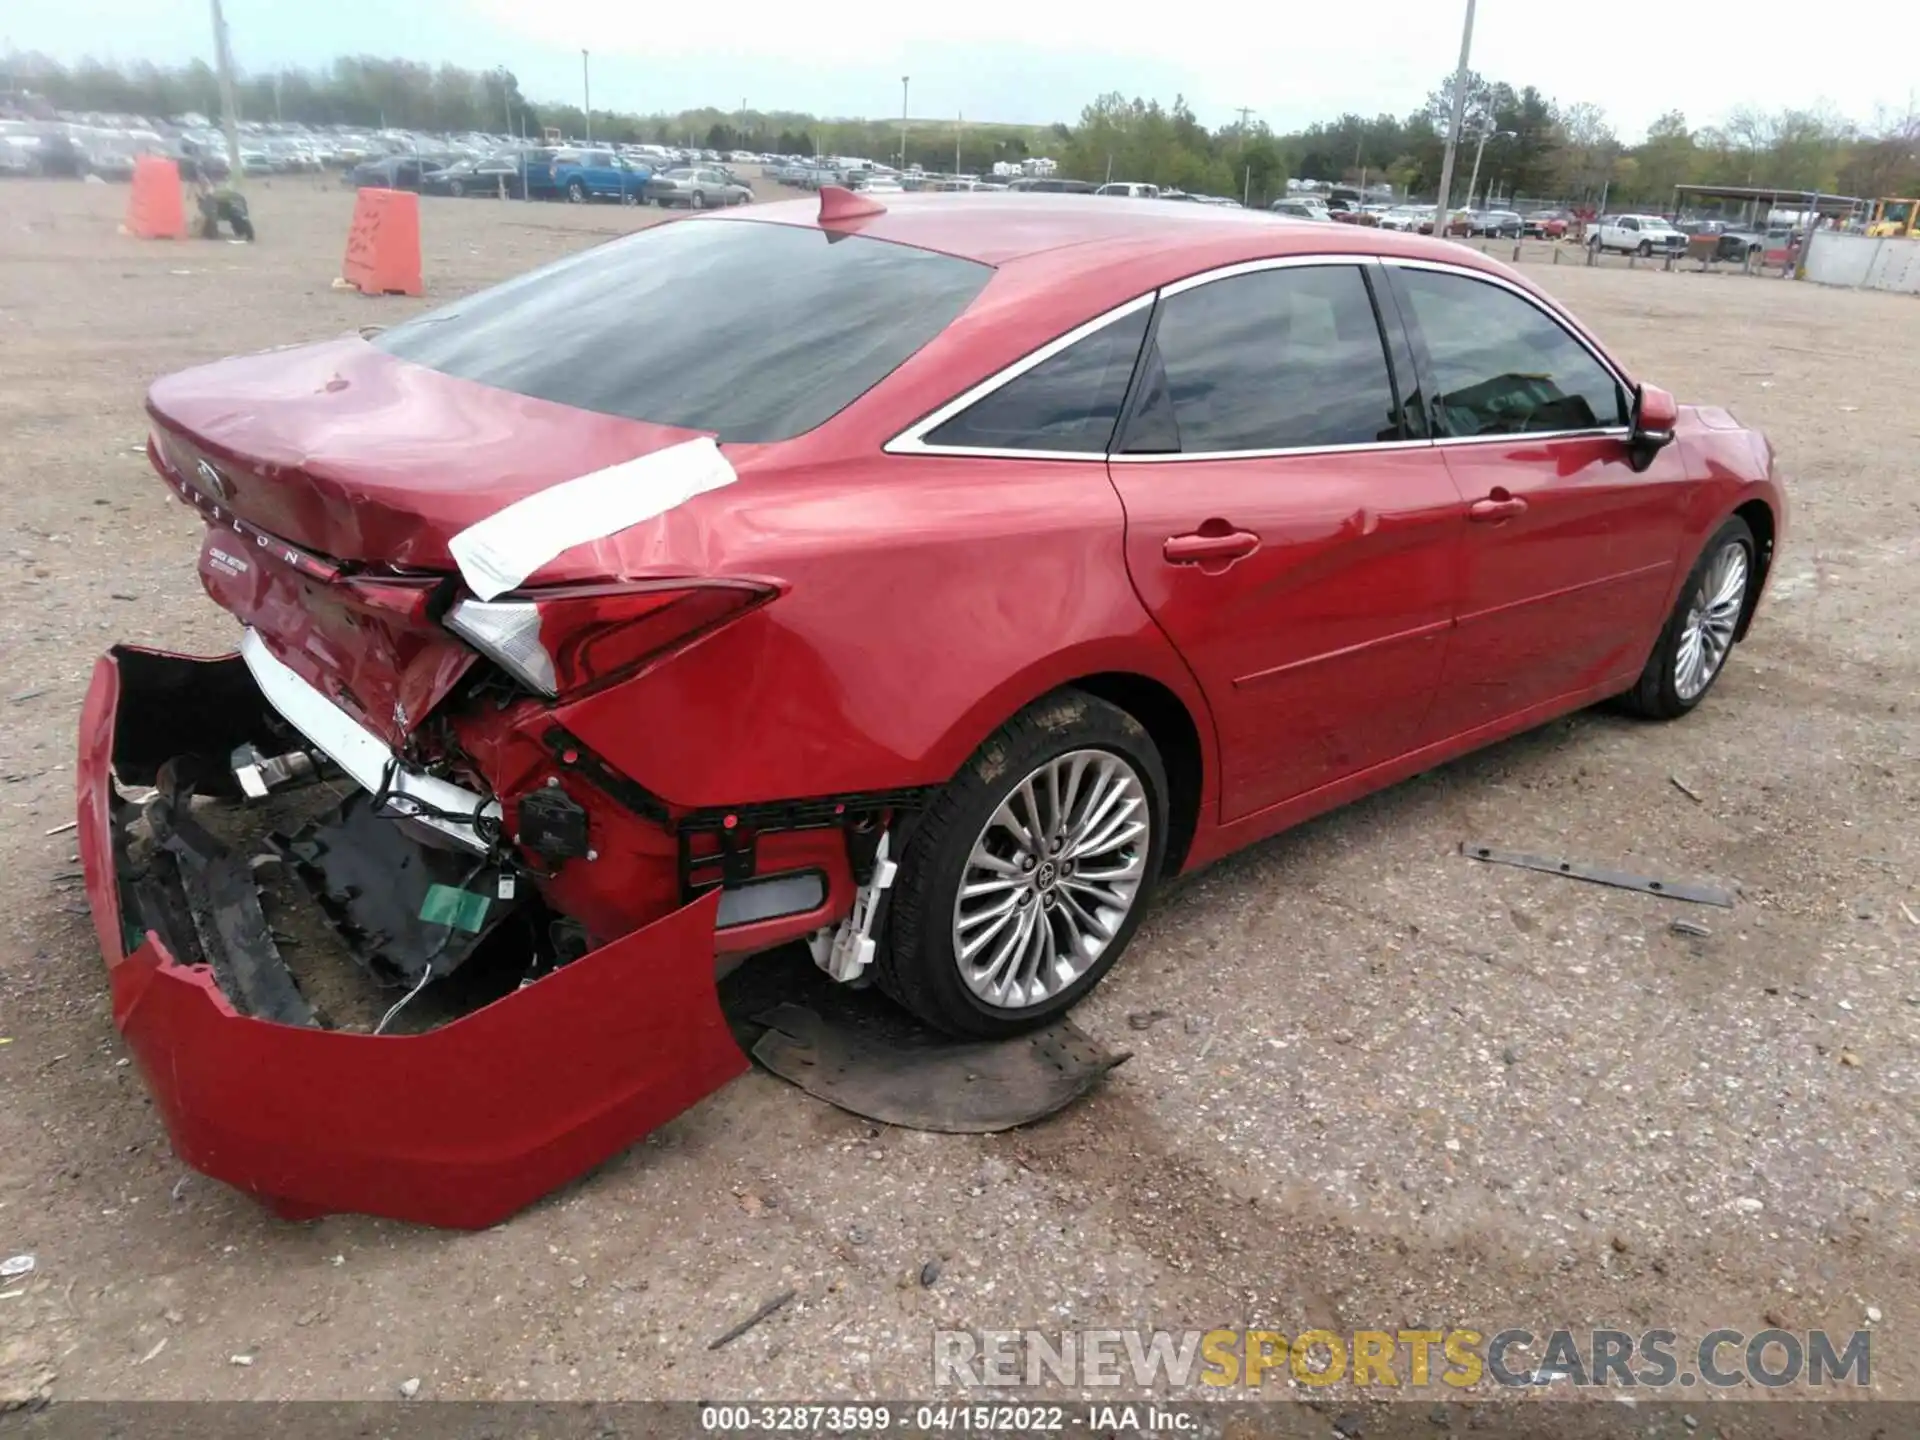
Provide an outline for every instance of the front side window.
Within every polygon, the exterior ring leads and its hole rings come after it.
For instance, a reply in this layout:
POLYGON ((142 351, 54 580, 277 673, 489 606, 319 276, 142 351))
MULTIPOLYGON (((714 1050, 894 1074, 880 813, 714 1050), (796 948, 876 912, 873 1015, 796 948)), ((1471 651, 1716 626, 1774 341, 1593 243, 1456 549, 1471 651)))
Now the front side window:
POLYGON ((581 409, 716 434, 722 443, 764 443, 791 438, 830 419, 946 328, 977 296, 994 272, 982 263, 875 239, 750 220, 657 226, 591 249, 395 326, 370 342, 397 357, 467 380, 581 409))
POLYGON ((1067 453, 1106 454, 1147 325, 1149 309, 1144 306, 1062 350, 1001 387, 923 437, 927 445, 1067 453))
POLYGON ((1141 386, 1141 402, 1127 432, 1127 452, 1196 454, 1365 444, 1404 438, 1375 309, 1359 266, 1344 264, 1270 269, 1218 280, 1165 297, 1141 386))
POLYGON ((1627 425, 1627 396, 1610 371, 1560 324, 1532 302, 1495 284, 1459 275, 1401 268, 1396 276, 1430 356, 1443 435, 1465 436, 1576 431, 1627 425))

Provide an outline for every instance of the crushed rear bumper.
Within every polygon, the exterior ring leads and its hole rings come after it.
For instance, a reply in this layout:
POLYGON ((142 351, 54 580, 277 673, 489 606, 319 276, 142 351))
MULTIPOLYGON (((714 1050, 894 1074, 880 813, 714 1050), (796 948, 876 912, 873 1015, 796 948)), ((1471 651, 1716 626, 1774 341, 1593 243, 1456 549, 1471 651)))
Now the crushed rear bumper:
POLYGON ((143 784, 173 754, 225 751, 250 739, 248 718, 266 707, 239 657, 205 659, 120 646, 97 662, 81 718, 77 770, 78 836, 90 907, 109 974, 114 1019, 133 1053, 178 1155, 193 1168, 262 1199, 289 1219, 347 1210, 464 1229, 490 1225, 614 1155, 746 1070, 748 1063, 730 1036, 714 983, 716 891, 437 1029, 414 1035, 374 1035, 278 1023, 239 1012, 206 965, 181 963, 154 932, 130 926, 121 828, 129 813, 114 778, 143 784))

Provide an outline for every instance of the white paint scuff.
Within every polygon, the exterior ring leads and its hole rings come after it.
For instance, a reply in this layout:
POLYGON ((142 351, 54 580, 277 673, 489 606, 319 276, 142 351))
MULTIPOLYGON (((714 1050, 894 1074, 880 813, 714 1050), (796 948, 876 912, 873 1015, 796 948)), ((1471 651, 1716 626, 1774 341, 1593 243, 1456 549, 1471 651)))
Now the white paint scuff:
POLYGON ((697 495, 733 483, 737 475, 712 438, 701 437, 566 481, 517 501, 455 535, 449 547, 469 588, 481 600, 490 600, 520 585, 533 572, 573 546, 608 537, 672 509, 697 495))

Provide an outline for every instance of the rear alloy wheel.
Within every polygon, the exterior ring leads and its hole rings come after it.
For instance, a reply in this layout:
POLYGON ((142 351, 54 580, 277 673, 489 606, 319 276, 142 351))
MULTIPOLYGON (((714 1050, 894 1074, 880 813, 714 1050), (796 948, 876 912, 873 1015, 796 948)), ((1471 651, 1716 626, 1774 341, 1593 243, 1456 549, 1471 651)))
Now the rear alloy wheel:
POLYGON ((1648 718, 1671 719, 1684 715, 1700 703, 1720 675, 1730 653, 1753 586, 1755 546, 1751 530, 1744 521, 1735 516, 1720 527, 1698 558, 1637 684, 1621 699, 1627 709, 1648 718))
POLYGON ((690 205, 692 209, 704 209, 706 204, 704 192, 696 188, 692 194, 690 205))
POLYGON ((587 198, 587 192, 582 182, 576 180, 569 183, 566 193, 570 203, 580 204, 585 202, 587 198))
POLYGON ((623 190, 621 197, 622 204, 626 206, 633 206, 639 203, 639 198, 636 193, 630 190, 623 190))
POLYGON ((1093 988, 1124 952, 1151 894, 1164 857, 1167 783, 1160 754, 1140 723, 1110 702, 1067 688, 1034 703, 995 733, 932 803, 906 842, 875 977, 886 992, 928 1024, 953 1035, 990 1038, 1012 1035, 1056 1019, 1093 988))
POLYGON ((463 182, 457 179, 449 182, 449 193, 452 198, 459 198, 463 196, 465 192, 463 182))
POLYGON ((1653 252, 1651 241, 1643 240, 1639 245, 1637 253, 1642 258, 1650 258, 1653 252))

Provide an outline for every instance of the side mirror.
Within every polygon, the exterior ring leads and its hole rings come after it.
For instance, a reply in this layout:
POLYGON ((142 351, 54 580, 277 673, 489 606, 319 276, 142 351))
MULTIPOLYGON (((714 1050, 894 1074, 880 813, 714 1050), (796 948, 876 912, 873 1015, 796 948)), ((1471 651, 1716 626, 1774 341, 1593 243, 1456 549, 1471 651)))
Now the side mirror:
POLYGON ((1636 472, 1643 472, 1651 465, 1658 452, 1673 441, 1678 417, 1678 404, 1670 393, 1656 386, 1642 384, 1636 388, 1632 424, 1628 442, 1631 463, 1636 472))

